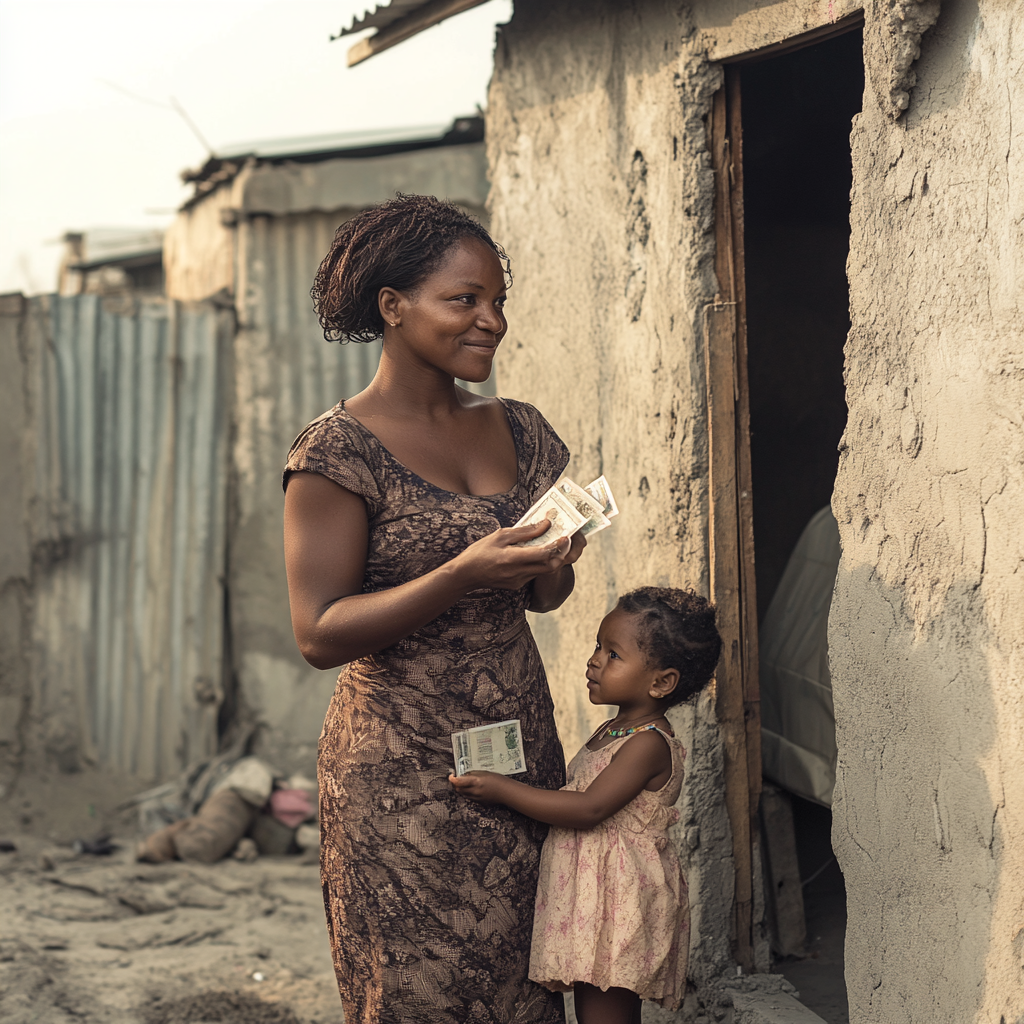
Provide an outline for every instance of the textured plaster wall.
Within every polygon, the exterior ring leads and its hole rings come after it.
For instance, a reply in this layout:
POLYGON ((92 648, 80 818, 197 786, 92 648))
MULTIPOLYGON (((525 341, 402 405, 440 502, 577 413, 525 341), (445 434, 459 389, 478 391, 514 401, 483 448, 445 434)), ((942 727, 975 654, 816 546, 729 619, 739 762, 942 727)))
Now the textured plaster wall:
MULTIPOLYGON (((845 550, 830 627, 840 754, 834 839, 849 890, 848 976, 852 1022, 1018 1022, 1024 1012, 1024 773, 1021 680, 1024 365, 1019 286, 1024 198, 1020 174, 1022 33, 1010 4, 902 0, 866 5, 866 105, 853 130, 854 180, 850 272, 853 328, 847 348, 848 424, 834 503, 845 550)), ((561 611, 533 620, 550 674, 563 741, 571 754, 604 714, 589 707, 579 682, 596 625, 616 594, 641 583, 693 584, 706 592, 706 491, 700 310, 714 292, 711 187, 701 119, 721 78, 712 60, 742 55, 855 12, 854 3, 695 3, 691 10, 659 0, 624 4, 519 0, 513 20, 499 35, 487 118, 493 231, 515 258, 509 336, 499 356, 499 392, 536 402, 571 446, 576 477, 607 473, 624 511, 612 530, 596 538, 579 567, 577 592, 561 611)), ((721 801, 721 756, 712 715, 707 703, 678 717, 692 751, 680 838, 695 896, 694 974, 705 979, 727 960, 726 913, 731 896, 729 838, 721 801)))
MULTIPOLYGON (((600 620, 619 594, 643 584, 690 585, 707 594, 707 465, 701 320, 703 305, 714 295, 712 183, 703 119, 722 75, 691 50, 694 27, 675 4, 547 3, 519 0, 512 22, 499 33, 488 113, 492 232, 512 255, 515 278, 508 307, 510 330, 497 361, 498 393, 531 401, 547 416, 574 453, 568 471, 582 483, 603 472, 614 488, 622 512, 611 529, 596 537, 579 564, 577 590, 561 611, 531 619, 552 684, 563 745, 570 757, 609 710, 590 707, 584 684, 585 664, 600 620)), ((733 884, 730 834, 723 804, 721 748, 709 695, 696 708, 673 715, 691 752, 678 838, 687 860, 694 903, 694 970, 699 976, 717 973, 729 959, 728 913, 733 884)))
POLYGON ((1021 695, 1024 678, 1024 344, 1022 334, 1024 42, 1019 4, 949 1, 923 40, 907 114, 894 123, 884 87, 893 77, 881 63, 892 50, 878 44, 879 20, 866 26, 869 91, 853 132, 854 185, 849 269, 853 326, 847 346, 846 380, 850 412, 833 505, 841 529, 843 558, 831 615, 830 638, 839 756, 833 837, 848 889, 847 981, 854 1024, 1018 1022, 1024 1014, 1024 738, 1021 695))

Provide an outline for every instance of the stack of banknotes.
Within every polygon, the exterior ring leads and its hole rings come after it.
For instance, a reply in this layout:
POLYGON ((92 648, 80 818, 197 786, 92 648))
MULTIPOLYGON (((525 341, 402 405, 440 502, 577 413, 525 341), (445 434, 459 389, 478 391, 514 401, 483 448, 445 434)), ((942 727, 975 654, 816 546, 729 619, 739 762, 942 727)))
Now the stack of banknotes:
POLYGON ((525 542, 520 546, 535 546, 546 545, 565 537, 570 537, 580 530, 585 538, 606 528, 619 511, 606 478, 602 475, 585 487, 581 487, 568 477, 563 477, 542 496, 525 514, 515 526, 533 525, 547 519, 553 524, 547 531, 531 540, 525 542))

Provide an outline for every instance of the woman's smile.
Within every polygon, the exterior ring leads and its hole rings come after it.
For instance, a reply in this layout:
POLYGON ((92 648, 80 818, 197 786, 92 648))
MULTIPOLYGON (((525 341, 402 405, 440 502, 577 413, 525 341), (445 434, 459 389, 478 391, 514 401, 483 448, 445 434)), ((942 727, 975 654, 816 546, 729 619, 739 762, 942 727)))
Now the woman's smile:
POLYGON ((476 350, 483 354, 492 355, 496 349, 498 344, 497 340, 493 339, 471 340, 467 340, 462 343, 464 347, 476 350))

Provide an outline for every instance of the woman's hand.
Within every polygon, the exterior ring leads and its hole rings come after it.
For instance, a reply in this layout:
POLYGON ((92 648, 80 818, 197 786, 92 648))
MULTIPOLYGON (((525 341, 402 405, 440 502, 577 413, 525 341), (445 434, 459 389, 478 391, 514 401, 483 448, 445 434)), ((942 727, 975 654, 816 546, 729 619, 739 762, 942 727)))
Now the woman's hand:
POLYGON ((556 573, 564 567, 577 559, 586 542, 582 539, 577 543, 578 534, 571 539, 563 538, 553 542, 529 547, 522 547, 523 542, 539 537, 550 529, 550 521, 544 520, 534 525, 499 529, 470 545, 453 560, 452 566, 467 582, 470 589, 492 588, 502 590, 518 590, 537 577, 556 573))
POLYGON ((578 560, 587 545, 587 541, 581 530, 576 532, 570 539, 570 548, 563 561, 563 565, 572 565, 578 560))
POLYGON ((476 802, 484 804, 503 803, 502 794, 507 788, 507 780, 505 776, 490 771, 473 771, 461 776, 449 775, 449 780, 455 790, 460 794, 476 802))
POLYGON ((574 589, 575 579, 573 565, 579 558, 587 544, 586 538, 578 531, 572 538, 558 571, 543 575, 539 575, 533 580, 531 596, 528 607, 531 611, 541 613, 551 611, 561 606, 574 589))
POLYGON ((472 591, 487 588, 516 590, 535 580, 530 606, 534 607, 541 581, 550 581, 543 600, 553 608, 572 590, 572 570, 568 560, 577 558, 581 542, 565 540, 529 547, 516 546, 551 529, 548 520, 531 526, 500 529, 467 547, 456 557, 423 576, 389 590, 363 593, 369 526, 364 499, 316 473, 298 472, 291 477, 285 496, 285 554, 294 634, 304 657, 315 668, 328 669, 384 649, 430 622, 472 591))

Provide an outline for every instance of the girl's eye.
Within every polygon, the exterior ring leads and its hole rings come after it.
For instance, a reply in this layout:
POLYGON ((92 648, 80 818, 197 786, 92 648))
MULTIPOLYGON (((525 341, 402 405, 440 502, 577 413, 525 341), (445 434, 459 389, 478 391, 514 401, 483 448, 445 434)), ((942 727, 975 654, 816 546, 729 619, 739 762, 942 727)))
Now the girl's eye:
POLYGON ((609 654, 609 658, 612 659, 619 659, 619 658, 618 654, 614 651, 610 651, 609 654))

